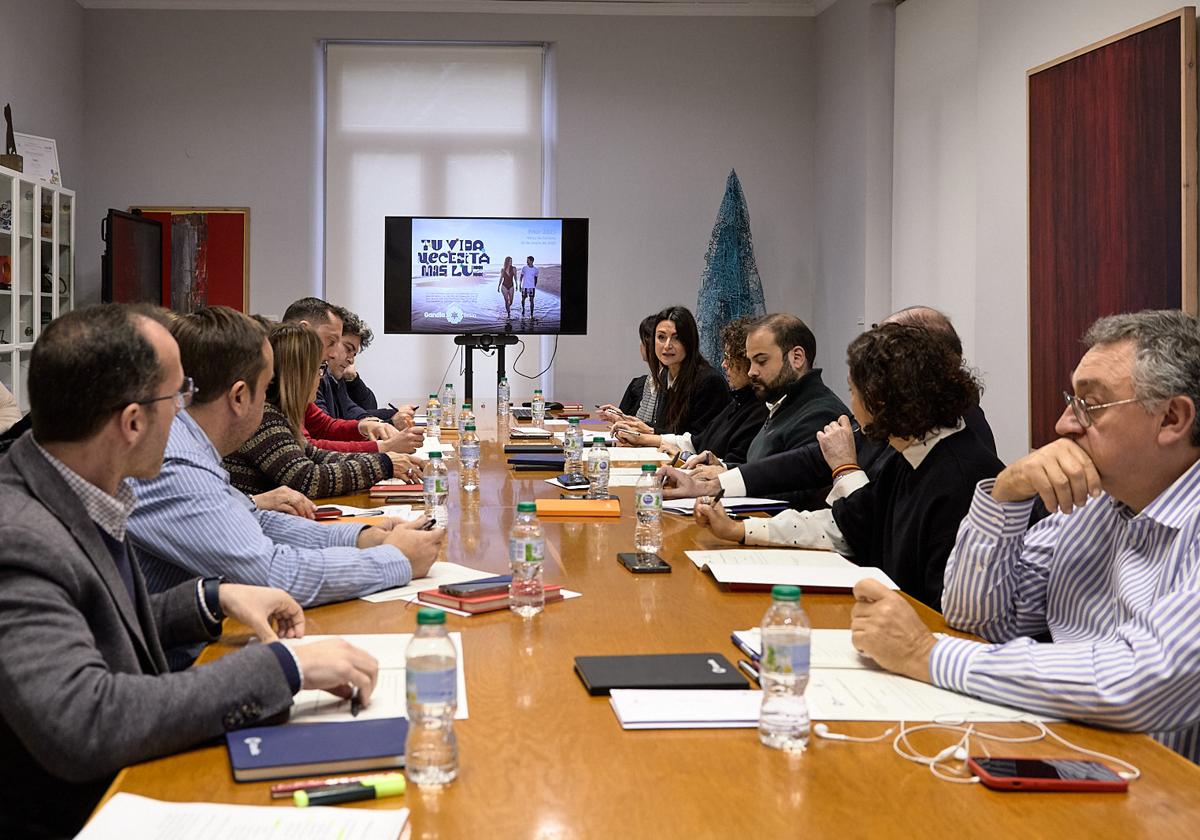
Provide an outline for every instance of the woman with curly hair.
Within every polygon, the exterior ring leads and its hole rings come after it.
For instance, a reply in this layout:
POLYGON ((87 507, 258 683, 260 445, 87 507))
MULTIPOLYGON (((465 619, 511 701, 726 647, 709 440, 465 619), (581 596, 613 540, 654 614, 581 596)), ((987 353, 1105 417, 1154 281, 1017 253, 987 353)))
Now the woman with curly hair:
POLYGON ((719 504, 714 507, 705 498, 696 502, 696 519, 720 537, 749 544, 794 546, 835 550, 861 565, 878 567, 894 579, 903 591, 939 610, 945 564, 978 482, 996 476, 1005 465, 973 434, 963 434, 962 414, 978 402, 980 385, 946 341, 922 327, 889 322, 860 335, 848 348, 851 409, 867 438, 887 442, 896 452, 873 480, 857 466, 852 426, 844 415, 816 435, 834 477, 829 509, 817 511, 786 511, 770 519, 731 520, 719 504))
POLYGON ((262 422, 253 436, 223 462, 233 485, 248 495, 287 485, 313 499, 365 491, 381 479, 415 474, 417 463, 405 455, 388 452, 363 453, 337 452, 317 448, 303 436, 304 412, 313 399, 321 376, 320 368, 322 349, 320 340, 315 332, 298 323, 283 323, 271 328, 269 338, 274 357, 274 377, 268 386, 262 422))

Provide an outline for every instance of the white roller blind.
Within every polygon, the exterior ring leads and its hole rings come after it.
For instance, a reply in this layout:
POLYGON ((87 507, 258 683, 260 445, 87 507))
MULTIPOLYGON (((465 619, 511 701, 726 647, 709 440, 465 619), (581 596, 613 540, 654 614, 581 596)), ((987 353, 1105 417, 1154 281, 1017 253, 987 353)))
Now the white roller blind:
MULTIPOLYGON (((381 401, 423 396, 435 389, 455 348, 451 336, 386 336, 382 334, 384 216, 539 216, 543 214, 543 47, 525 46, 330 43, 326 47, 325 297, 360 314, 376 334, 375 342, 359 359, 358 368, 381 401)), ((494 410, 495 362, 475 353, 476 402, 494 410)), ((538 337, 528 337, 519 369, 529 374, 543 366, 538 337)), ((526 396, 534 386, 510 373, 518 348, 510 348, 507 360, 515 396, 526 396)), ((455 364, 445 381, 454 381, 461 400, 463 389, 455 364)))

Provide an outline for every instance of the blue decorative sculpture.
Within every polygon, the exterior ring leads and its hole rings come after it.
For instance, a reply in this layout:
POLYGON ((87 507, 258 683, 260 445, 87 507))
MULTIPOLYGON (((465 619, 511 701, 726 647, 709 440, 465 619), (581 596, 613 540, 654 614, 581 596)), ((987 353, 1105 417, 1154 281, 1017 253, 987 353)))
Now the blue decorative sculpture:
POLYGON ((745 316, 760 316, 766 313, 764 294, 754 255, 748 210, 736 171, 731 170, 706 254, 706 266, 701 278, 697 306, 697 320, 699 328, 701 353, 715 366, 719 366, 724 357, 719 333, 727 323, 745 316))

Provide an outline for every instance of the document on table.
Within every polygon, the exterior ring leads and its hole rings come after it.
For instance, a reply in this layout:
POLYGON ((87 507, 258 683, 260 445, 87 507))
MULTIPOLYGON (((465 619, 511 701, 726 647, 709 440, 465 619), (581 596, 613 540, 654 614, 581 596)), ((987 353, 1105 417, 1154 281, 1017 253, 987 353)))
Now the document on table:
POLYGON ((685 550, 685 555, 700 569, 717 565, 834 567, 841 568, 854 565, 842 556, 830 551, 799 549, 731 549, 727 550, 685 550))
POLYGON ((423 514, 423 510, 415 510, 411 504, 397 504, 393 505, 381 505, 371 508, 363 508, 347 505, 323 505, 323 507, 330 507, 337 508, 343 517, 364 516, 387 516, 410 520, 419 519, 423 514))
POLYGON ((762 699, 762 692, 753 690, 669 690, 611 689, 610 703, 623 729, 740 728, 757 727, 762 699))
POLYGON ((831 669, 813 669, 805 695, 811 719, 830 721, 925 721, 955 719, 984 722, 1001 722, 1023 719, 1052 720, 1046 717, 984 701, 880 670, 835 668, 831 669))
POLYGON ((651 463, 665 463, 671 461, 671 456, 652 447, 614 447, 609 449, 610 455, 610 462, 621 463, 636 462, 651 463))
MULTIPOLYGON (((879 666, 874 661, 858 652, 854 647, 851 640, 851 631, 847 629, 813 629, 811 633, 810 664, 811 669, 826 669, 835 668, 879 670, 879 666)), ((746 630, 733 631, 733 637, 752 653, 752 657, 757 660, 761 653, 761 629, 756 627, 746 630)))
POLYGON ((413 453, 413 456, 420 458, 424 460, 428 460, 430 451, 438 451, 442 453, 443 460, 452 457, 454 453, 454 445, 448 442, 434 442, 427 438, 423 440, 421 447, 413 453))
POLYGON ((728 565, 724 564, 710 564, 708 568, 718 582, 733 585, 750 585, 759 586, 792 585, 804 588, 826 590, 850 590, 859 580, 874 579, 890 589, 899 590, 898 585, 880 569, 873 567, 861 567, 850 564, 844 567, 831 566, 728 565))
MULTIPOLYGON (((369 706, 363 708, 358 716, 351 716, 349 701, 319 690, 302 690, 295 697, 288 723, 319 723, 403 717, 407 717, 405 650, 413 634, 360 634, 337 636, 307 636, 302 639, 284 640, 285 644, 294 650, 315 642, 339 638, 370 653, 379 663, 378 681, 369 706)), ((467 699, 461 632, 450 632, 449 635, 457 650, 457 702, 456 719, 467 719, 467 699)))
POLYGON ((381 603, 399 600, 411 600, 410 595, 414 598, 419 592, 437 588, 444 584, 459 583, 493 577, 495 573, 472 569, 451 562, 439 561, 433 564, 429 572, 425 577, 417 579, 408 585, 381 591, 363 597, 362 600, 374 603, 381 603))
POLYGON ((283 808, 279 807, 166 802, 121 792, 108 801, 75 840, 200 840, 250 838, 257 840, 396 840, 405 828, 409 814, 409 809, 381 810, 324 807, 318 808, 283 808))
MULTIPOLYGON (((723 497, 722 502, 727 510, 735 510, 739 508, 770 506, 776 508, 787 505, 779 499, 773 499, 753 497, 723 497)), ((684 499, 665 500, 662 509, 675 513, 689 514, 693 513, 696 501, 695 497, 684 499)))

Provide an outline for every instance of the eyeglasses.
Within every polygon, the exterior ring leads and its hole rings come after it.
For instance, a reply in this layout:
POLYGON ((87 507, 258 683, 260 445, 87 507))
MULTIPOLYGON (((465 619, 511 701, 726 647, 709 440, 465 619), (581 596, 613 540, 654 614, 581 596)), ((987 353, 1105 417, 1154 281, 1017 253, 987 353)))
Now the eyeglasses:
POLYGON ((154 402, 171 399, 175 401, 174 407, 176 413, 188 407, 192 402, 197 390, 191 377, 185 377, 182 385, 178 391, 174 393, 162 396, 139 401, 138 404, 148 404, 154 402))
POLYGON ((1089 428, 1092 424, 1091 413, 1100 410, 1116 406, 1138 402, 1138 398, 1131 398, 1095 405, 1088 404, 1084 399, 1064 391, 1063 396, 1067 405, 1071 408, 1075 418, 1083 428, 1089 428))

